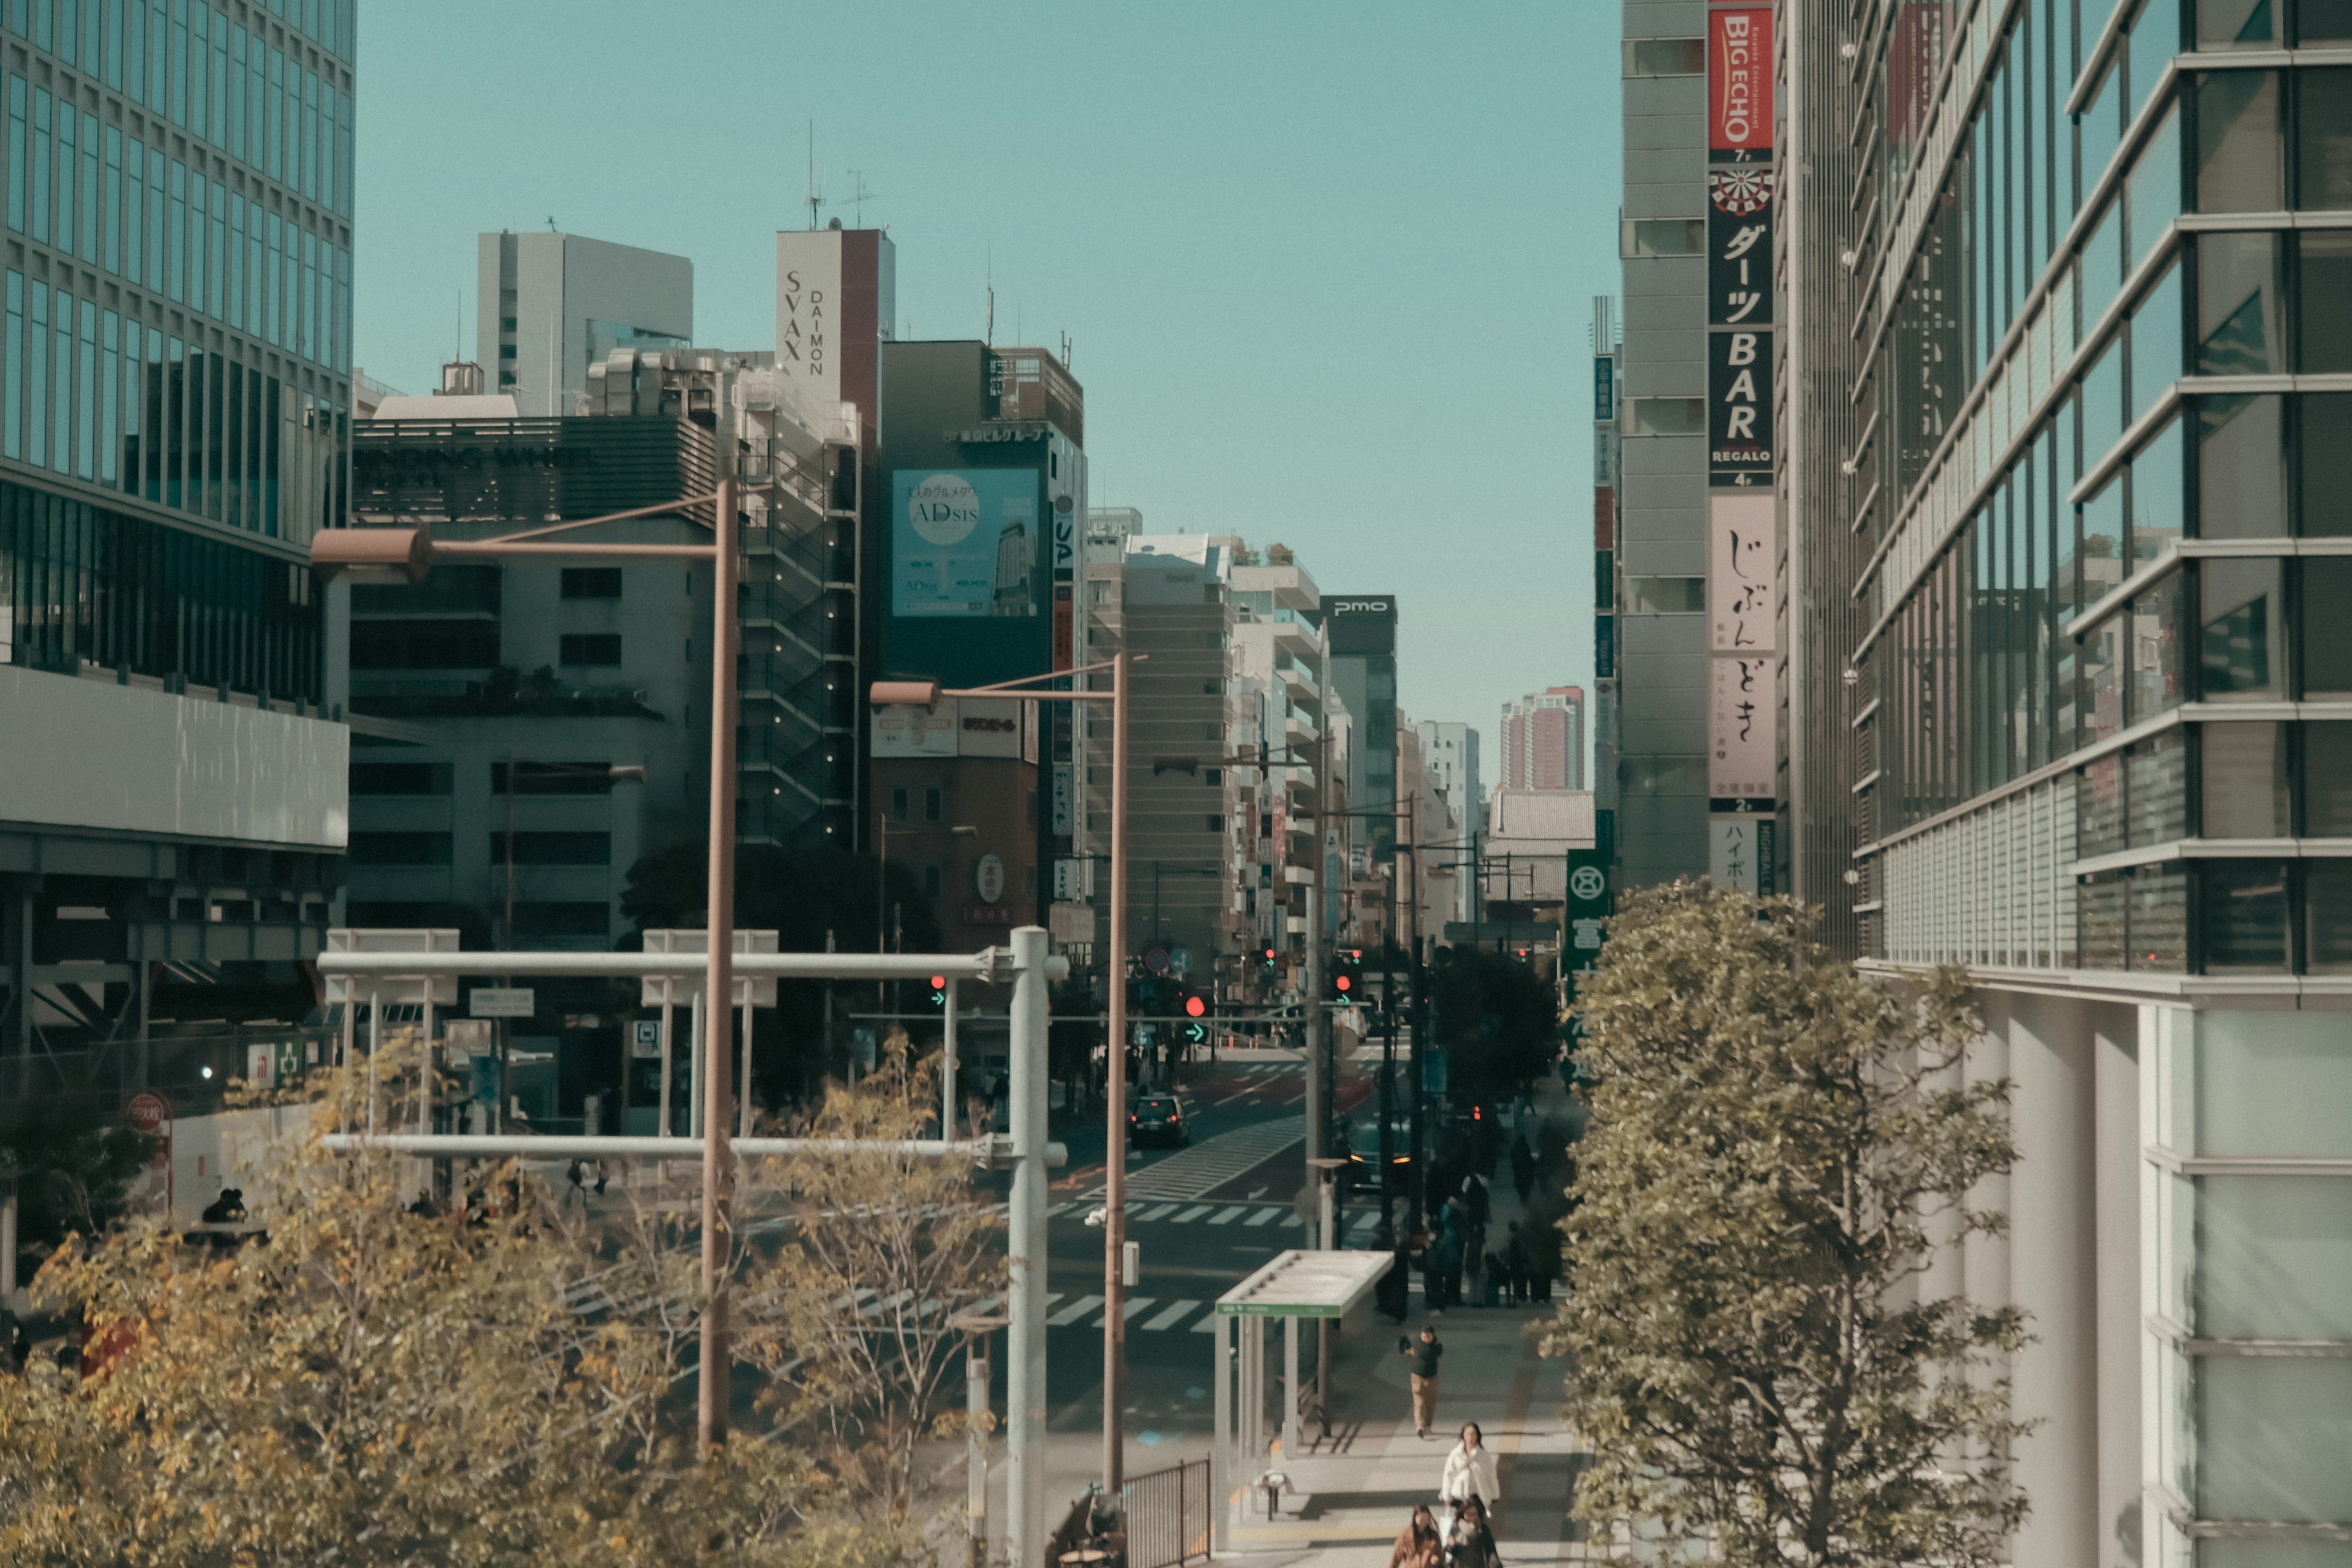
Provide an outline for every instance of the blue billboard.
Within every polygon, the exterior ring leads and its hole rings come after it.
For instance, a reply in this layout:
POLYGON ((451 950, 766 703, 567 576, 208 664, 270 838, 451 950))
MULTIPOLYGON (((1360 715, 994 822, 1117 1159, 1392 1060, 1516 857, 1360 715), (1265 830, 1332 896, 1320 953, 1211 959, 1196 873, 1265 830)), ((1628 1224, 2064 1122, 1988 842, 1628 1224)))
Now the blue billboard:
POLYGON ((904 617, 1034 616, 1038 615, 1036 580, 1040 563, 1039 476, 1034 468, 904 469, 894 473, 892 526, 892 614, 904 617))

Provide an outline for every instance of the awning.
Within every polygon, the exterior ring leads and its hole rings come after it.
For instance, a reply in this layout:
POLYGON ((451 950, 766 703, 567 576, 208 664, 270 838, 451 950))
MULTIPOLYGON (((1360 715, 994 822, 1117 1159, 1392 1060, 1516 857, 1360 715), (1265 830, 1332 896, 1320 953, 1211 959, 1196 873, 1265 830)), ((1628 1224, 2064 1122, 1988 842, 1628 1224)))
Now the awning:
POLYGON ((1394 1254, 1385 1251, 1293 1249, 1283 1252, 1221 1297, 1214 1309, 1220 1314, 1238 1316, 1340 1318, 1362 1298, 1393 1265, 1394 1254))

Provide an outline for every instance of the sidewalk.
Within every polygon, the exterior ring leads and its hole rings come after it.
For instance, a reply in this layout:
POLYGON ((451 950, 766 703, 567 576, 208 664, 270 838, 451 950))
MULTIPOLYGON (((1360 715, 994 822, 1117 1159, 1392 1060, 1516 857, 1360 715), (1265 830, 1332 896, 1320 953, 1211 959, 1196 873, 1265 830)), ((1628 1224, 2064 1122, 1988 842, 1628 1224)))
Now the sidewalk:
MULTIPOLYGON (((1424 1314, 1417 1284, 1404 1324, 1399 1327, 1364 1308, 1346 1319, 1335 1361, 1331 1437, 1318 1442, 1308 1429, 1303 1453, 1277 1461, 1293 1487, 1271 1521, 1265 1517, 1262 1493, 1252 1493, 1232 1528, 1230 1556, 1268 1568, 1299 1563, 1312 1568, 1384 1568, 1395 1536, 1417 1502, 1434 1503, 1441 1468, 1463 1423, 1475 1420, 1496 1458, 1502 1503, 1495 1511, 1497 1547, 1508 1565, 1583 1561, 1581 1548, 1571 1541, 1567 1514, 1577 1462, 1575 1442, 1557 1417, 1566 1367, 1539 1356, 1526 1330, 1549 1316, 1549 1307, 1454 1308, 1438 1315, 1424 1314), (1435 1431, 1425 1442, 1412 1429, 1407 1363, 1396 1350, 1398 1335, 1416 1332, 1424 1321, 1435 1326, 1444 1347, 1435 1431)), ((1493 1184, 1490 1234, 1502 1234, 1522 1211, 1507 1176, 1493 1184)), ((1538 1115, 1556 1121, 1572 1114, 1564 1089, 1553 1079, 1536 1095, 1538 1115)))

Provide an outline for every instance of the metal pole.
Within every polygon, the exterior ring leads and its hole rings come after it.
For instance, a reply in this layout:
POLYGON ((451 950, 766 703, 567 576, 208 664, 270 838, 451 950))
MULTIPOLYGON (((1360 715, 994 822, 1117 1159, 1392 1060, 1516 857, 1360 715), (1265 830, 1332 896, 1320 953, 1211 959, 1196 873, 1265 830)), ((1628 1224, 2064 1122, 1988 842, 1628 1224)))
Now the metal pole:
POLYGON ((1211 1450, 1211 1514, 1213 1529, 1212 1556, 1227 1550, 1230 1544, 1230 1514, 1234 1484, 1235 1436, 1233 1379, 1234 1365, 1234 1318, 1218 1313, 1215 1319, 1214 1375, 1213 1389, 1214 1434, 1211 1450))
POLYGON ((1298 1413, 1301 1401, 1300 1376, 1300 1321, 1294 1314, 1284 1318, 1284 1390, 1280 1430, 1286 1461, 1295 1459, 1298 1453, 1298 1413))
POLYGON ((1046 1047, 1049 1010, 1045 931, 1034 926, 1013 930, 1011 940, 1016 973, 1009 1020, 1010 1128, 1016 1157, 1009 1206, 1008 1372, 1008 1557, 1015 1564, 1028 1563, 1045 1541, 1046 1341, 1045 1314, 1049 1263, 1046 1210, 1046 1047))
POLYGON ((751 1090, 751 1077, 754 1011, 747 987, 742 1014, 741 1035, 741 1063, 738 1135, 748 1139, 753 1132, 753 1105, 751 1090))
POLYGON ((689 1005, 689 1056, 688 1130, 691 1136, 700 1138, 704 1133, 705 1055, 700 1044, 705 1035, 706 994, 702 986, 698 984, 691 993, 689 1005))
POLYGON ((949 978, 944 999, 940 1136, 950 1139, 955 1136, 958 1123, 957 1037, 958 980, 949 978))
POLYGON ((674 986, 672 982, 665 978, 662 984, 662 999, 659 1024, 660 1079, 659 1088, 657 1136, 672 1136, 675 1131, 672 1110, 674 986))
POLYGON ((1102 1465, 1104 1498, 1116 1502, 1123 1485, 1124 1292, 1122 1265, 1125 1226, 1127 1013, 1125 989, 1128 941, 1128 883, 1127 871, 1129 654, 1122 648, 1113 658, 1109 954, 1108 965, 1109 1042, 1107 1057, 1106 1155, 1104 1247, 1103 1439, 1102 1465))
POLYGON ((380 988, 371 987, 370 994, 369 1044, 367 1067, 365 1070, 365 1086, 367 1093, 367 1128, 370 1132, 376 1131, 377 1116, 377 1090, 376 1069, 381 1044, 382 1003, 380 988))
POLYGON ((987 1558, 987 1458, 986 1430, 991 1411, 991 1373, 986 1331, 971 1331, 966 1340, 967 1412, 967 1491, 966 1503, 969 1568, 985 1568, 987 1558))
POLYGON ((5 1177, 7 1184, 5 1192, 0 1192, 0 1312, 13 1312, 16 1289, 18 1220, 19 1204, 16 1176, 5 1177))
POLYGON ((735 484, 722 479, 714 505, 712 675, 707 992, 705 1139, 701 1201, 701 1284, 705 1303, 699 1335, 698 1437, 705 1450, 726 1440, 730 1423, 731 1363, 727 1293, 732 1237, 728 1210, 735 1170, 728 1150, 730 1006, 732 992, 736 690, 734 681, 737 558, 735 484))

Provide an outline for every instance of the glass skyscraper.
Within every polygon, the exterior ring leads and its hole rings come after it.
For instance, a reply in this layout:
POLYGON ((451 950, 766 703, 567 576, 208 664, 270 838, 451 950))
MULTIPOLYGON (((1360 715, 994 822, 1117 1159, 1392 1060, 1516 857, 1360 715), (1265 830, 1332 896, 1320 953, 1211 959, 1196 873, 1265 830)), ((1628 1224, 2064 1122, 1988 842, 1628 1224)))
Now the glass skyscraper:
POLYGON ((14 584, 0 631, 13 662, 51 666, 79 659, 195 685, 320 701, 319 615, 303 565, 310 534, 340 517, 344 499, 351 356, 353 0, 0 0, 0 72, 5 109, 5 339, 0 357, 0 570, 14 584))
POLYGON ((2338 0, 1908 0, 1865 5, 1819 0, 1779 12, 1781 301, 1775 381, 1785 407, 1776 479, 1786 574, 1783 796, 1792 886, 1830 908, 1832 939, 1890 976, 1964 963, 1979 982, 1989 1026, 1975 1069, 2012 1078, 2021 1163, 1999 1193, 2012 1235, 1951 1261, 1937 1285, 2028 1307, 2038 1338, 2012 1367, 2019 1412, 2043 1423, 2018 1457, 2033 1507, 2015 1562, 2299 1568, 2352 1552, 2352 1477, 2342 1431, 2352 1384, 2352 6, 2338 0))
POLYGON ((0 1119, 38 1113, 39 1095, 87 1096, 110 1109, 145 1086, 167 1089, 194 1110, 242 1066, 172 1019, 301 1018, 313 1004, 302 961, 317 953, 341 897, 349 740, 307 553, 312 533, 343 520, 352 366, 353 0, 0 0, 0 1119))

